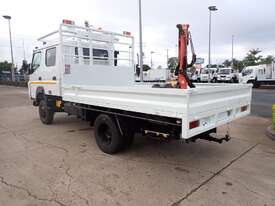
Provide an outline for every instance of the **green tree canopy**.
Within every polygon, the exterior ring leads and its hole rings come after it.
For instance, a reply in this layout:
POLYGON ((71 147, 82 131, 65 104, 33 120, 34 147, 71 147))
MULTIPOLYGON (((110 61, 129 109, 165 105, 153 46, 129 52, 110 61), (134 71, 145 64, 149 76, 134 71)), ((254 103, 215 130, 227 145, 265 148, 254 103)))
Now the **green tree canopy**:
POLYGON ((10 71, 11 67, 12 64, 10 63, 7 62, 9 61, 3 61, 5 62, 0 62, 0 71, 10 71))
MULTIPOLYGON (((275 61, 275 58, 271 55, 264 57, 261 54, 260 56, 261 50, 257 49, 251 49, 244 58, 243 60, 239 60, 233 59, 233 69, 235 69, 239 71, 242 71, 244 67, 257 65, 262 64, 269 64, 275 61)), ((227 67, 231 66, 232 60, 226 60, 222 63, 227 67)))
POLYGON ((261 59, 260 65, 261 64, 271 64, 274 60, 275 62, 275 58, 271 55, 268 55, 267 57, 261 59))
POLYGON ((175 70, 178 64, 178 57, 170 57, 168 60, 168 69, 172 72, 170 73, 174 73, 175 70))
POLYGON ((233 62, 229 60, 225 60, 223 63, 224 66, 227 67, 231 66, 231 62, 233 62))
POLYGON ((259 65, 261 63, 262 57, 260 54, 262 51, 257 48, 258 49, 253 49, 249 50, 249 51, 246 56, 243 60, 243 62, 246 66, 250 66, 259 65))

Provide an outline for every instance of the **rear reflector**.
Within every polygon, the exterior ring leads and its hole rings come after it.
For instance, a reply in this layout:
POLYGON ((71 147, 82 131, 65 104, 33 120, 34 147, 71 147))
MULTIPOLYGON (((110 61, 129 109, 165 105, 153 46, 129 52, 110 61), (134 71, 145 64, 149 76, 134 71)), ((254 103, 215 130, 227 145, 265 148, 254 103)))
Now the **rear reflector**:
POLYGON ((241 107, 241 112, 244 112, 248 110, 248 105, 244 106, 241 107))
POLYGON ((189 129, 193 129, 199 127, 199 120, 195 120, 197 121, 193 121, 189 123, 189 129))

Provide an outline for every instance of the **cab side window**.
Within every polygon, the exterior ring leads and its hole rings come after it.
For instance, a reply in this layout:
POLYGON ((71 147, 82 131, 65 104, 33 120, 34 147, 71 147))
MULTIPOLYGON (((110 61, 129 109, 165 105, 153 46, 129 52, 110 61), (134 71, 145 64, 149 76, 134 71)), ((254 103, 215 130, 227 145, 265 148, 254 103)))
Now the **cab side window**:
POLYGON ((47 67, 54 66, 55 66, 56 62, 56 49, 55 47, 53 48, 47 49, 46 52, 46 60, 45 62, 47 67))
POLYGON ((34 53, 33 55, 31 67, 30 73, 32 73, 37 69, 40 67, 41 63, 41 52, 36 52, 38 53, 34 53))
MULTIPOLYGON (((108 51, 103 49, 93 49, 93 61, 94 59, 93 63, 97 65, 108 65, 109 63, 108 59, 109 55, 108 56, 108 51)), ((116 67, 118 63, 117 58, 117 57, 119 53, 120 52, 116 51, 114 53, 115 61, 114 59, 114 64, 116 67)))

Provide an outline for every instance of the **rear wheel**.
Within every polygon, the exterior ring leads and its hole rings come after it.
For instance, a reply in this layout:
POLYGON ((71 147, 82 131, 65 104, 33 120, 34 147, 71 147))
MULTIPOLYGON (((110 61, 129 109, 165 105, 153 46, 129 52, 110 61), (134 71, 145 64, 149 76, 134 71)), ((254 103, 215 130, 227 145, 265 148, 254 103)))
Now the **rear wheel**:
POLYGON ((52 124, 54 116, 54 111, 52 111, 52 109, 48 107, 45 99, 41 99, 43 100, 40 100, 39 105, 39 115, 40 119, 43 124, 52 124))
POLYGON ((123 149, 124 143, 124 139, 122 135, 121 135, 115 122, 113 118, 105 114, 101 114, 96 118, 95 125, 95 136, 98 147, 105 153, 109 154, 113 154, 118 152, 123 149))

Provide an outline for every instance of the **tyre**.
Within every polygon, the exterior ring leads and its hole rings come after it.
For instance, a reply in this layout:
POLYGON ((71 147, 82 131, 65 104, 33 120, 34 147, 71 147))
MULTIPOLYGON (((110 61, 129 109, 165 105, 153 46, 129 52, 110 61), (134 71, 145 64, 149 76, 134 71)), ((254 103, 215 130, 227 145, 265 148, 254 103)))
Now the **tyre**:
POLYGON ((124 139, 122 135, 121 135, 115 122, 113 118, 105 114, 101 114, 96 118, 95 125, 95 134, 96 142, 99 148, 105 153, 110 154, 114 154, 122 150, 124 145, 124 139))
POLYGON ((260 87, 260 83, 256 80, 254 81, 253 82, 253 88, 259 88, 260 87))
POLYGON ((54 116, 54 113, 51 108, 48 107, 45 99, 41 99, 43 100, 40 100, 39 105, 39 115, 40 119, 43 124, 52 124, 54 116))

